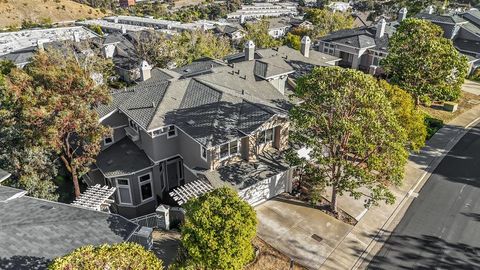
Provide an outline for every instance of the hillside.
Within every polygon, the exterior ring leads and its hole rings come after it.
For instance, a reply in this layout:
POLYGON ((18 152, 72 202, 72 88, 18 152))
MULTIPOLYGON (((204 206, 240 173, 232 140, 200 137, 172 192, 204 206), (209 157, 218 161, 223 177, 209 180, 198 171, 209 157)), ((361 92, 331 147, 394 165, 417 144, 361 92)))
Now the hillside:
POLYGON ((97 9, 69 0, 0 0, 0 28, 2 28, 13 25, 20 26, 23 20, 40 21, 48 18, 55 22, 74 20, 91 17, 92 18, 100 17, 105 15, 97 9))

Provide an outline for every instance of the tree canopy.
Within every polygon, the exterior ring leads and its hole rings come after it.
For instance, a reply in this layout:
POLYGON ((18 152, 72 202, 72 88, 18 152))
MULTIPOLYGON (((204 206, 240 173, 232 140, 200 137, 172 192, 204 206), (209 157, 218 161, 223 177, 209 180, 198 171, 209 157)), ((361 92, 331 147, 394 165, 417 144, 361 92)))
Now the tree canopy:
POLYGON ((258 22, 250 22, 246 23, 245 27, 246 33, 244 40, 252 40, 257 48, 271 48, 280 46, 282 42, 276 39, 269 35, 269 23, 266 19, 258 22))
POLYGON ((187 254, 187 264, 201 269, 240 269, 254 257, 254 250, 251 242, 256 233, 256 218, 255 213, 251 206, 239 197, 236 191, 226 187, 214 190, 188 202, 185 206, 186 214, 185 223, 182 228, 181 235, 182 242, 187 254))
POLYGON ((209 31, 204 32, 199 30, 192 32, 185 31, 180 35, 169 38, 165 34, 152 31, 147 33, 143 32, 138 36, 138 42, 134 42, 138 54, 154 65, 163 68, 172 63, 178 66, 182 66, 204 57, 208 57, 216 59, 221 59, 233 51, 230 41, 224 37, 218 37, 209 31))
POLYGON ((391 104, 399 124, 404 128, 407 133, 408 138, 407 143, 407 148, 412 151, 417 151, 426 144, 427 131, 425 123, 425 113, 415 107, 414 101, 410 94, 396 85, 392 85, 382 79, 379 83, 381 88, 385 90, 386 95, 391 104))
POLYGON ((309 21, 314 25, 314 29, 310 33, 311 38, 318 38, 326 35, 332 32, 344 29, 349 29, 354 27, 354 20, 352 16, 348 13, 338 12, 334 12, 327 9, 310 8, 306 9, 304 18, 309 21))
POLYGON ((104 245, 96 247, 90 245, 77 249, 71 253, 59 258, 55 259, 49 267, 50 270, 72 270, 95 269, 110 269, 127 270, 131 269, 154 270, 158 270, 163 269, 163 264, 161 260, 159 260, 153 252, 145 250, 141 245, 129 242, 110 245, 104 245))
POLYGON ((391 204, 396 197, 389 191, 390 186, 401 184, 404 172, 404 168, 408 155, 406 148, 408 144, 408 137, 407 132, 399 122, 385 92, 380 86, 375 78, 360 71, 335 67, 317 67, 309 74, 297 80, 297 86, 295 90, 295 96, 305 101, 291 109, 290 118, 292 123, 291 134, 291 139, 294 144, 311 149, 310 155, 311 159, 307 164, 306 174, 315 187, 323 187, 328 186, 332 188, 331 210, 337 213, 337 195, 347 193, 357 199, 363 195, 367 197, 366 205, 375 204, 381 200, 391 204), (368 189, 369 193, 360 192, 360 188, 368 189))
POLYGON ((389 44, 389 53, 386 58, 380 62, 391 82, 398 85, 403 89, 407 91, 414 97, 416 103, 418 105, 420 97, 426 96, 433 100, 437 100, 452 101, 458 99, 461 93, 461 87, 467 74, 468 66, 467 59, 458 52, 453 45, 452 41, 443 37, 443 32, 441 28, 430 22, 414 18, 408 18, 401 23, 396 32, 390 39, 389 44))
MULTIPOLYGON (((2 105, 2 128, 0 132, 5 148, 0 156, 2 164, 20 174, 16 177, 21 183, 21 179, 29 176, 33 179, 39 179, 37 184, 45 182, 54 172, 53 166, 59 161, 70 174, 74 183, 75 193, 77 197, 80 193, 78 177, 87 172, 91 164, 100 150, 100 141, 109 131, 99 123, 98 114, 92 109, 98 104, 108 102, 110 97, 108 89, 102 85, 96 85, 92 78, 87 65, 80 65, 72 54, 50 51, 37 53, 30 63, 23 70, 17 69, 12 70, 6 77, 5 87, 1 87, 0 98, 2 105)), ((51 190, 51 186, 47 185, 44 189, 51 190)))

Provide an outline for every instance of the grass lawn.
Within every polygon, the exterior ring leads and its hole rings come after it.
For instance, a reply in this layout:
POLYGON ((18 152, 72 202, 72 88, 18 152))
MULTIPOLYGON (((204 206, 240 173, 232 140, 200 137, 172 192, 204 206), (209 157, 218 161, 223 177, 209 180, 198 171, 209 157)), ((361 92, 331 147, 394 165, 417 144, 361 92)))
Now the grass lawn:
MULTIPOLYGON (((253 242, 255 246, 259 251, 259 255, 253 263, 244 268, 246 270, 288 270, 290 266, 290 260, 289 258, 272 247, 256 236, 253 242)), ((304 268, 296 264, 295 264, 293 269, 297 270, 304 269, 304 268)))

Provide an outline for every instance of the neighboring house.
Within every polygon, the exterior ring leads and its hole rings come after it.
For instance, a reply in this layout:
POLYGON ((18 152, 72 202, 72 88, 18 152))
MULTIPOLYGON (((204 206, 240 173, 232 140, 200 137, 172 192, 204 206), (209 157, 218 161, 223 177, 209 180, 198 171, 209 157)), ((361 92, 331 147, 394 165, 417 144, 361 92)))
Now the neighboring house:
POLYGON ((480 11, 476 10, 472 10, 462 13, 447 15, 441 15, 433 14, 432 10, 428 10, 430 12, 417 14, 415 17, 428 20, 442 28, 444 32, 444 36, 452 41, 457 50, 466 55, 469 61, 470 72, 474 70, 475 68, 480 66, 480 11))
POLYGON ((298 15, 297 4, 289 2, 285 2, 281 3, 254 3, 250 5, 242 5, 241 8, 234 12, 227 14, 227 19, 232 20, 245 20, 260 19, 266 17, 294 16, 298 15))
POLYGON ((389 37, 395 32, 399 22, 393 22, 387 23, 383 18, 376 26, 342 30, 334 32, 320 39, 318 46, 318 51, 341 58, 339 65, 343 67, 358 69, 375 74, 380 73, 379 64, 381 59, 387 55, 388 41, 389 37))
POLYGON ((25 196, 26 191, 0 185, 0 269, 46 269, 48 264, 55 258, 69 253, 76 249, 86 245, 114 244, 132 240, 132 236, 137 231, 138 225, 119 215, 96 211, 61 203, 25 196))
POLYGON ((136 4, 136 1, 134 0, 119 0, 119 4, 121 8, 122 7, 124 8, 132 6, 136 4))
POLYGON ((269 25, 268 34, 274 38, 280 38, 286 35, 286 34, 291 27, 290 18, 286 17, 282 17, 278 18, 272 18, 268 19, 269 25))
POLYGON ((326 6, 334 12, 346 12, 352 9, 352 6, 347 2, 332 2, 326 6))
POLYGON ((98 37, 95 33, 84 27, 80 26, 68 27, 43 29, 25 30, 10 32, 0 33, 0 60, 11 60, 17 67, 22 68, 29 63, 31 58, 37 50, 42 50, 50 44, 60 44, 66 41, 70 41, 74 43, 78 43, 85 40, 98 37))
POLYGON ((214 33, 220 36, 223 36, 229 38, 232 42, 237 44, 245 37, 246 33, 246 31, 239 25, 217 25, 213 30, 214 33))
POLYGON ((160 203, 171 204, 170 191, 199 179, 209 182, 214 187, 227 185, 238 190, 239 194, 251 204, 256 204, 291 189, 292 171, 281 155, 288 147, 288 116, 290 86, 287 82, 288 78, 311 66, 332 66, 339 59, 309 50, 309 39, 305 39, 302 53, 285 47, 256 51, 253 42, 246 42, 245 53, 231 56, 228 63, 219 60, 203 59, 183 67, 171 70, 159 69, 144 72, 143 76, 146 80, 133 87, 113 93, 113 104, 97 107, 101 122, 112 129, 111 136, 104 138, 102 151, 98 156, 95 168, 83 179, 90 185, 97 184, 115 186, 117 190, 115 197, 117 212, 128 217, 140 216, 153 212, 160 203))
POLYGON ((153 30, 153 28, 135 25, 127 24, 123 24, 111 22, 104 20, 97 19, 93 19, 91 20, 78 21, 74 23, 77 25, 88 27, 95 26, 99 26, 104 33, 120 33, 124 34, 128 32, 135 32, 140 31, 153 30))
POLYGON ((292 28, 297 28, 306 29, 310 30, 314 28, 313 24, 309 21, 301 19, 293 18, 290 20, 290 24, 292 28))
MULTIPOLYGON (((400 22, 406 18, 407 10, 403 7, 399 12, 398 21, 387 22, 383 18, 375 26, 366 26, 352 29, 336 31, 320 39, 317 46, 319 51, 342 58, 339 65, 345 67, 363 70, 372 74, 378 74, 382 73, 379 64, 380 60, 388 54, 388 40, 396 30, 400 22)), ((445 37, 451 39, 455 47, 463 54, 467 56, 469 62, 470 72, 476 67, 480 65, 480 26, 478 23, 480 16, 478 11, 471 11, 458 15, 438 15, 427 13, 421 13, 415 16, 427 20, 442 27, 445 33, 445 37)))

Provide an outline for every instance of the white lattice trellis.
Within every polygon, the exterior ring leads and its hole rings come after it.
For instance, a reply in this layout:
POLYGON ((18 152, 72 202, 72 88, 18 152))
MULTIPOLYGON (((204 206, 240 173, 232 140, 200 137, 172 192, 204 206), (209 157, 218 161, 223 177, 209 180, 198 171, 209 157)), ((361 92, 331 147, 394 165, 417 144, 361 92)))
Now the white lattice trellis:
POLYGON ((193 198, 195 198, 201 195, 214 189, 212 185, 201 180, 197 180, 192 182, 176 188, 170 192, 169 193, 172 198, 180 205, 184 204, 185 203, 189 200, 193 198))
POLYGON ((114 202, 109 198, 113 195, 115 191, 114 187, 110 188, 107 186, 100 186, 98 183, 97 185, 89 187, 86 191, 77 198, 72 204, 78 206, 99 211, 108 210, 109 205, 114 202))

